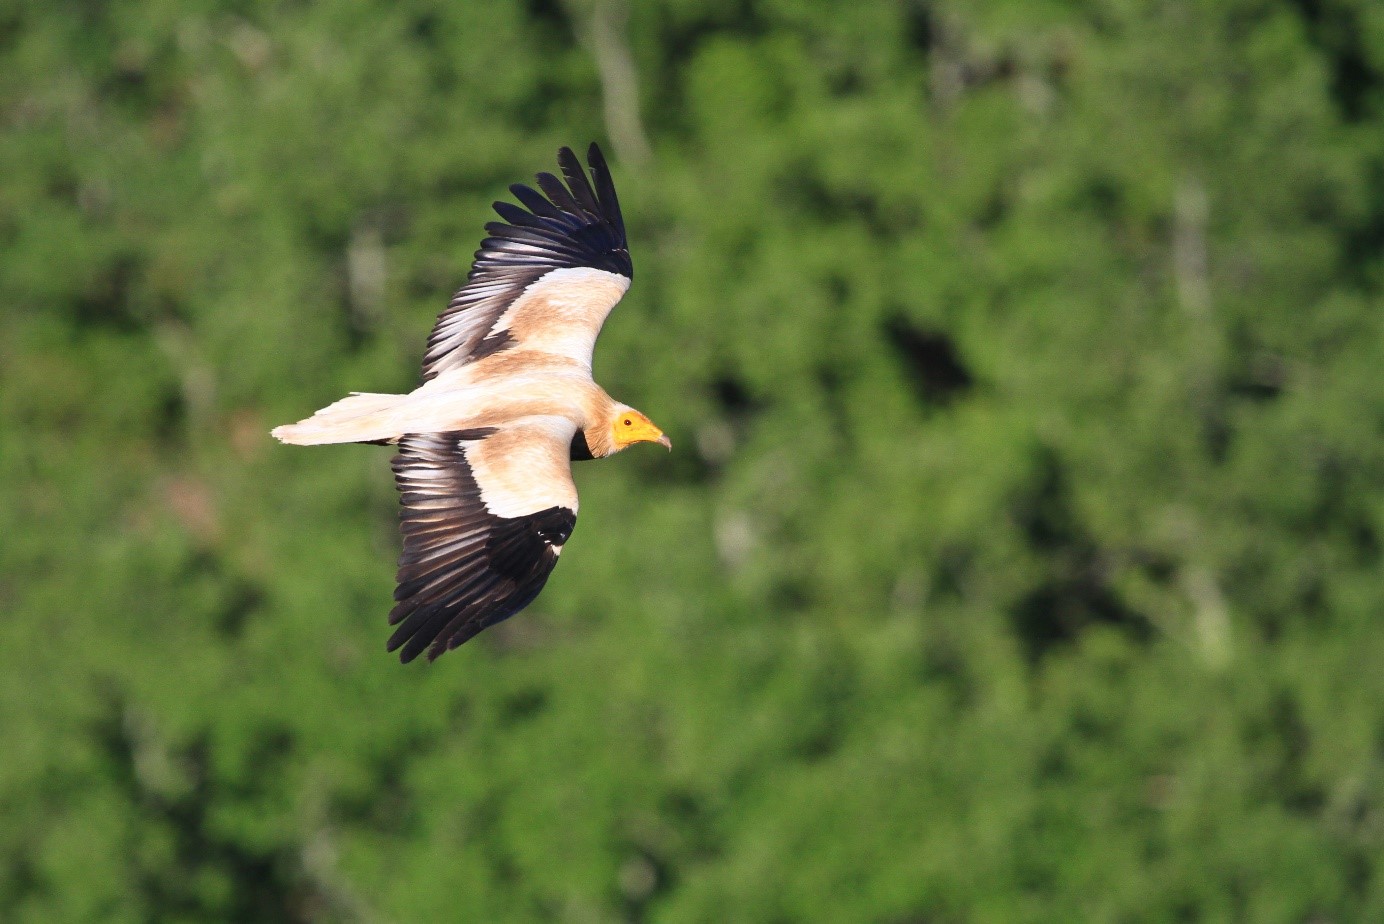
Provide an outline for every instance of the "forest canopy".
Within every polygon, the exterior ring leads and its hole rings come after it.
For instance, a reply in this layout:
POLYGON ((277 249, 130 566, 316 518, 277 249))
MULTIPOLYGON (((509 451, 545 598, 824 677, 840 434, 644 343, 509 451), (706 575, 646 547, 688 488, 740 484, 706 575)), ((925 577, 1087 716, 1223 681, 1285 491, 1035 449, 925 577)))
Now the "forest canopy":
POLYGON ((1232 922, 1288 924, 1384 920, 1384 296, 1384 6, 1365 0, 1008 0, 443 2, 439 0, 160 0, 59 3, 19 0, 0 7, 0 918, 10 921, 1232 922), (351 391, 404 392, 416 386, 426 332, 466 273, 494 199, 595 139, 611 160, 629 231, 636 280, 596 346, 596 380, 658 421, 677 447, 576 465, 583 518, 538 603, 434 664, 402 666, 383 651, 399 538, 389 448, 277 446, 267 433, 351 391))

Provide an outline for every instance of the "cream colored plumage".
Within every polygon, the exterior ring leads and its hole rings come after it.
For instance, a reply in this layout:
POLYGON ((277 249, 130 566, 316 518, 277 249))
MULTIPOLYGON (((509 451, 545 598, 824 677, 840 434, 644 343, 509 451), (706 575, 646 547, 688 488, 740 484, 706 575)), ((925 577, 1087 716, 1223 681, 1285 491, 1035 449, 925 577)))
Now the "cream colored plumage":
POLYGON ((282 442, 300 445, 359 442, 399 444, 393 465, 401 494, 403 546, 391 623, 398 626, 388 645, 407 662, 427 647, 430 660, 526 606, 540 591, 575 523, 578 502, 569 461, 609 455, 637 442, 669 444, 667 437, 642 414, 612 399, 591 377, 592 349, 607 316, 631 284, 632 272, 618 200, 599 148, 589 148, 590 178, 568 148, 558 153, 566 184, 548 173, 537 176, 542 193, 518 184, 510 189, 527 209, 501 202, 494 206, 505 222, 492 222, 467 281, 435 324, 424 360, 424 383, 407 395, 356 393, 272 434, 282 442))

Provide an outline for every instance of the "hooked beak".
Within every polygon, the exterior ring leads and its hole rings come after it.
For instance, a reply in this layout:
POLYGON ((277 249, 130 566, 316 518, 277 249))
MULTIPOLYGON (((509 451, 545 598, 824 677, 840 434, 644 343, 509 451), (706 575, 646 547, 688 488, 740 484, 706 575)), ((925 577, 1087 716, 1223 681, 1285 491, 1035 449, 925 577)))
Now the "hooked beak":
POLYGON ((662 445, 670 451, 672 447, 671 440, 666 434, 662 434, 657 440, 656 442, 662 445))

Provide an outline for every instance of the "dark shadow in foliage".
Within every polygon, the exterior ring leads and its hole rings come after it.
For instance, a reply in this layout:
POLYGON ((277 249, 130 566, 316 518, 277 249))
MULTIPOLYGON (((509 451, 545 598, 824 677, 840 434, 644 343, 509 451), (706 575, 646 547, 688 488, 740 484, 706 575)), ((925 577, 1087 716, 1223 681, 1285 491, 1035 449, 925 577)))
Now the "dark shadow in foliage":
POLYGON ((757 417, 767 409, 768 401, 753 393, 740 376, 731 372, 725 372, 715 377, 706 387, 719 418, 728 423, 736 431, 737 438, 741 438, 757 417))
POLYGON ((1073 641, 1092 625, 1115 626, 1141 642, 1151 638, 1151 626, 1145 617, 1126 606, 1108 582, 1103 553, 1077 518, 1072 507, 1066 475, 1059 458, 1050 449, 1042 448, 1037 452, 1029 482, 1012 502, 1013 517, 1034 552, 1045 561, 1044 580, 1016 602, 1010 614, 1011 624, 1031 662, 1036 662, 1053 649, 1073 641))
POLYGON ((905 5, 903 35, 908 46, 926 55, 932 50, 937 38, 937 24, 934 19, 932 3, 916 0, 905 5))
MULTIPOLYGON (((1322 451, 1316 463, 1319 472, 1317 494, 1303 524, 1310 533, 1317 536, 1335 535, 1341 539, 1340 545, 1360 567, 1377 569, 1381 563, 1382 546, 1370 500, 1373 493, 1357 461, 1337 451, 1322 451)), ((1325 599, 1328 576, 1319 574, 1304 589, 1302 598, 1297 601, 1297 608, 1302 614, 1321 615, 1327 608, 1325 599)))
POLYGON ((180 390, 168 390, 162 397, 150 417, 150 428, 152 437, 163 447, 174 452, 183 433, 183 429, 188 417, 188 404, 185 393, 180 390))
POLYGON ((936 614, 962 604, 968 595, 966 589, 974 576, 979 556, 975 548, 967 544, 949 544, 938 550, 932 560, 930 572, 926 576, 925 613, 918 651, 917 678, 933 689, 944 691, 957 711, 965 711, 975 700, 980 687, 977 676, 949 618, 937 618, 936 614))
POLYGON ((331 817, 347 826, 362 826, 380 834, 402 840, 417 837, 424 813, 415 800, 413 790, 408 781, 408 771, 412 764, 437 750, 439 739, 435 736, 416 733, 404 737, 389 749, 362 759, 368 782, 345 791, 337 790, 331 803, 331 817))
POLYGON ((626 858, 621 865, 617 878, 618 890, 617 902, 623 911, 622 920, 628 924, 640 924, 650 919, 650 908, 658 898, 669 893, 674 885, 673 867, 651 847, 634 844, 625 844, 619 850, 626 858))
POLYGON ((1223 464, 1228 458, 1234 434, 1233 428, 1228 414, 1228 409, 1222 401, 1202 400, 1198 415, 1199 431, 1201 443, 1209 460, 1215 464, 1223 464))
POLYGON ((701 17, 663 12, 657 13, 657 35, 652 44, 663 51, 653 62, 654 66, 641 73, 641 88, 647 83, 645 111, 648 115, 650 129, 656 131, 686 128, 686 114, 692 111, 687 96, 687 64, 708 41, 719 35, 730 35, 748 38, 762 36, 769 27, 752 0, 736 0, 705 9, 701 17))
POLYGON ((116 256, 103 266, 71 306, 72 320, 77 327, 113 330, 127 333, 141 330, 142 322, 134 307, 133 292, 144 269, 140 258, 133 254, 127 253, 116 256))
POLYGON ((1367 192, 1363 197, 1370 207, 1362 210, 1362 215, 1346 229, 1340 269, 1341 274, 1358 287, 1373 288, 1378 256, 1384 249, 1384 163, 1373 163, 1367 170, 1367 192))
POLYGON ((1263 736, 1265 751, 1278 757, 1271 769, 1271 788, 1289 809, 1308 817, 1317 817, 1329 798, 1320 783, 1314 779, 1307 762, 1311 747, 1311 734, 1298 702, 1290 692, 1281 689, 1273 696, 1261 721, 1254 722, 1249 732, 1253 736, 1263 736))
POLYGON ((731 2, 709 5, 704 18, 694 18, 684 15, 679 18, 683 21, 675 23, 670 15, 661 16, 662 27, 659 44, 665 51, 664 61, 672 71, 681 71, 684 65, 711 36, 726 34, 746 38, 762 37, 768 31, 769 23, 757 12, 760 5, 751 0, 731 0, 731 2))
MULTIPOLYGON (((490 873, 498 883, 517 894, 522 894, 521 885, 524 881, 523 869, 502 830, 501 822, 505 815, 506 793, 493 788, 473 800, 465 814, 464 830, 471 841, 484 856, 484 861, 490 873)), ((534 920, 555 920, 561 916, 554 910, 534 916, 534 920)), ((529 900, 542 905, 542 899, 529 900)))
POLYGON ((1273 401, 1281 396, 1287 383, 1287 366, 1282 358, 1257 344, 1251 331, 1242 323, 1231 328, 1228 338, 1228 358, 1220 376, 1219 387, 1201 398, 1198 403, 1202 442, 1208 458, 1216 464, 1222 464, 1230 457, 1237 434, 1237 417, 1234 412, 1236 404, 1260 404, 1273 401))
POLYGON ((17 908, 23 905, 28 898, 40 895, 51 890, 41 873, 33 857, 21 847, 17 847, 0 861, 0 896, 5 896, 10 907, 17 908))
POLYGON ((675 786, 659 798, 658 817, 671 830, 676 831, 681 846, 677 853, 692 862, 702 863, 723 855, 722 822, 711 807, 715 800, 705 794, 689 789, 675 786))
POLYGON ((540 687, 530 686, 518 690, 500 701, 496 721, 500 728, 508 729, 537 718, 546 710, 549 704, 549 690, 540 687))
POLYGON ((817 763, 839 752, 854 716, 846 704, 858 701, 860 682, 856 666, 844 652, 836 651, 809 668, 812 678, 808 686, 818 694, 814 709, 800 711, 790 741, 789 752, 795 759, 808 764, 817 763))
POLYGON ((919 402, 926 407, 942 407, 959 397, 974 385, 974 378, 964 362, 953 340, 945 333, 912 325, 903 316, 895 316, 884 323, 883 330, 886 339, 898 359, 919 402))
POLYGON ((229 570, 223 558, 206 549, 198 549, 191 554, 181 573, 181 580, 188 585, 210 584, 220 589, 220 601, 211 618, 212 625, 225 641, 233 641, 241 636, 250 618, 263 607, 266 597, 263 589, 259 584, 229 570))
POLYGON ((709 386, 709 391, 724 415, 732 419, 739 420, 747 417, 761 409, 764 404, 753 396, 740 378, 732 374, 723 374, 715 379, 709 386))
POLYGON ((1256 402, 1265 402, 1278 398, 1283 392, 1287 377, 1286 364, 1282 358, 1256 345, 1250 331, 1241 324, 1230 332, 1231 356, 1225 375, 1224 388, 1231 397, 1256 402))
POLYGON ((979 685, 977 678, 961 647, 956 641, 944 634, 934 634, 927 637, 919 652, 917 677, 920 682, 944 694, 952 709, 958 712, 964 712, 976 702, 979 685))
POLYGON ((1126 199, 1125 190, 1119 180, 1103 171, 1092 173, 1086 178, 1076 202, 1107 224, 1115 225, 1125 219, 1126 199))
POLYGON ((1344 117, 1351 122, 1361 121, 1369 115, 1370 98, 1384 88, 1384 75, 1372 67, 1365 44, 1368 33, 1362 22, 1359 10, 1347 4, 1330 0, 1295 0, 1294 4, 1306 23, 1309 38, 1323 54, 1331 74, 1331 95, 1344 117))
POLYGON ((440 26, 441 22, 440 16, 434 11, 426 11, 418 14, 413 17, 410 30, 412 37, 425 47, 431 50, 438 46, 441 32, 440 26))
POLYGON ((571 25, 568 15, 561 0, 525 0, 524 5, 526 16, 536 25, 540 25, 546 30, 553 32, 564 33, 567 37, 572 38, 571 25))
POLYGON ((813 164, 803 163, 791 166, 775 184, 780 205, 803 215, 824 226, 838 225, 856 219, 874 238, 891 239, 916 227, 918 218, 896 208, 891 211, 883 198, 873 192, 833 188, 813 172, 813 164))
POLYGON ((175 120, 181 113, 185 94, 182 82, 178 79, 177 52, 171 38, 160 41, 138 57, 117 53, 111 55, 111 68, 97 84, 97 96, 130 119, 151 122, 175 120))
POLYGON ((820 426, 832 434, 837 442, 844 447, 850 443, 850 408, 843 392, 846 384, 847 378, 840 367, 840 363, 833 364, 824 362, 816 367, 815 374, 817 389, 822 401, 824 412, 821 418, 820 426))
MULTIPOLYGON (((768 405, 764 400, 752 393, 742 378, 732 372, 722 372, 701 387, 713 410, 713 418, 728 426, 733 436, 726 455, 704 451, 703 447, 675 445, 675 451, 666 456, 651 452, 638 453, 635 458, 641 476, 649 485, 670 484, 705 484, 722 471, 726 462, 734 455, 735 447, 743 443, 746 432, 755 419, 768 405)), ((676 434, 672 436, 676 445, 681 438, 676 434)))
POLYGON ((242 578, 230 579, 216 616, 216 625, 218 630, 224 637, 233 639, 241 636, 250 617, 264 606, 265 595, 260 587, 242 578))
POLYGON ((252 847, 221 834, 210 820, 213 806, 237 802, 252 802, 273 788, 271 781, 280 773, 295 747, 291 733, 284 728, 261 729, 249 762, 255 771, 245 781, 228 785, 214 778, 210 768, 210 746, 203 735, 173 755, 190 783, 184 792, 162 792, 149 788, 137 769, 140 745, 127 725, 125 699, 118 693, 109 697, 110 709, 91 729, 98 749, 106 756, 115 785, 126 791, 126 802, 142 811, 144 825, 165 829, 173 846, 172 858, 156 867, 146 866, 137 852, 125 858, 139 887, 147 920, 199 919, 258 924, 277 922, 295 924, 317 919, 333 902, 299 874, 298 853, 287 844, 270 850, 252 847), (208 904, 205 897, 190 885, 206 870, 215 869, 229 884, 224 903, 208 904))
MULTIPOLYGON (((1331 75, 1331 98, 1346 121, 1358 123, 1377 118, 1384 95, 1384 72, 1373 65, 1365 45, 1368 33, 1361 21, 1360 9, 1332 0, 1295 0, 1294 4, 1306 24, 1309 38, 1323 56, 1331 75)), ((1384 245, 1384 164, 1377 160, 1368 165, 1368 191, 1364 197, 1370 207, 1362 210, 1358 220, 1336 215, 1329 216, 1337 223, 1345 225, 1340 273, 1358 285, 1370 285, 1369 273, 1384 245)))

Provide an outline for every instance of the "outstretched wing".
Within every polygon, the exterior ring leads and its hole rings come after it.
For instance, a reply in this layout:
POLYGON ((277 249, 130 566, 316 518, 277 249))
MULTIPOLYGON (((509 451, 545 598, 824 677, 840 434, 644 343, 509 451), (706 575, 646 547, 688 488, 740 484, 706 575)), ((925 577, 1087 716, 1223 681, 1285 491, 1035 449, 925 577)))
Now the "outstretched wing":
POLYGON ((465 284, 455 295, 431 331, 423 365, 423 380, 514 345, 568 355, 589 364, 594 341, 607 315, 631 284, 632 268, 623 221, 610 173, 597 144, 589 148, 590 178, 570 148, 561 148, 557 156, 566 184, 550 173, 537 174, 540 192, 518 183, 509 188, 524 207, 499 201, 493 207, 505 222, 490 222, 465 284))
POLYGON ((523 417, 501 427, 404 436, 392 464, 402 501, 401 526, 403 545, 390 624, 398 626, 387 643, 390 651, 402 648, 400 659, 408 663, 426 648, 430 660, 526 607, 541 591, 574 527, 578 505, 568 460, 575 424, 557 417, 523 417))

